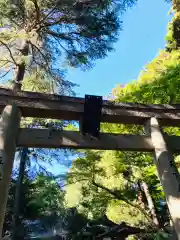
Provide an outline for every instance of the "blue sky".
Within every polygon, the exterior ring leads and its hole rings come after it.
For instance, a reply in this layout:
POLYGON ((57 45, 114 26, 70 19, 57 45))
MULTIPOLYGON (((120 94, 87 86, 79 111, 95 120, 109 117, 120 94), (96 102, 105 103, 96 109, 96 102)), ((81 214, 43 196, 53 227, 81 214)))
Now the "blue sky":
MULTIPOLYGON (((165 45, 165 37, 167 30, 167 25, 171 17, 167 14, 170 9, 170 5, 166 4, 164 0, 138 0, 138 4, 126 13, 124 15, 122 20, 124 21, 123 30, 120 34, 119 41, 114 45, 115 51, 109 54, 107 58, 103 60, 98 60, 95 67, 88 71, 84 72, 78 69, 70 70, 66 78, 80 85, 80 87, 75 89, 78 96, 83 96, 87 94, 107 96, 116 85, 127 83, 137 78, 144 65, 145 65, 157 55, 159 49, 163 49, 165 45)), ((54 162, 52 166, 47 166, 49 171, 56 175, 67 171, 67 168, 54 162)), ((59 158, 65 159, 63 153, 59 154, 59 158)))
MULTIPOLYGON (((164 0, 138 0, 138 4, 127 12, 122 18, 124 22, 123 27, 124 30, 120 33, 119 40, 114 46, 115 51, 109 54, 107 58, 103 60, 98 60, 95 67, 88 71, 84 72, 78 69, 71 69, 66 78, 80 85, 80 86, 74 90, 77 92, 77 96, 83 96, 87 94, 107 96, 116 85, 127 83, 137 78, 143 67, 157 55, 159 50, 164 48, 165 44, 165 36, 167 32, 167 25, 171 18, 168 14, 170 7, 164 0)), ((68 169, 60 165, 55 164, 52 166, 48 166, 48 169, 56 175, 64 172, 68 169)))
POLYGON ((138 4, 126 12, 122 18, 123 22, 123 30, 120 34, 118 42, 114 45, 115 51, 108 54, 107 58, 103 60, 97 60, 94 68, 88 71, 84 72, 78 69, 73 69, 69 71, 67 78, 80 85, 80 87, 76 87, 77 96, 83 96, 87 94, 107 96, 116 85, 127 83, 137 78, 144 65, 145 65, 155 57, 160 49, 164 48, 165 44, 165 37, 167 30, 167 25, 171 18, 168 14, 170 7, 164 0, 138 0, 138 4))

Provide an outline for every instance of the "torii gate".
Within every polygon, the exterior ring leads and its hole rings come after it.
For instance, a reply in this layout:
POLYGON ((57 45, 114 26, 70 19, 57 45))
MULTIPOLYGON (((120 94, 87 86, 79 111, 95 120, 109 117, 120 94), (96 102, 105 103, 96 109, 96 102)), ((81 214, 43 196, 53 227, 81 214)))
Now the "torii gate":
POLYGON ((19 128, 21 117, 33 117, 80 121, 83 115, 85 102, 83 98, 78 98, 29 92, 13 92, 12 90, 0 88, 0 109, 2 112, 0 124, 0 217, 0 239, 2 234, 2 229, 7 201, 8 191, 16 146, 20 147, 55 148, 101 149, 106 150, 142 151, 144 152, 154 152, 154 161, 156 165, 161 183, 164 191, 175 231, 177 235, 177 239, 180 240, 180 185, 179 174, 175 166, 172 152, 180 152, 180 137, 176 136, 168 136, 163 134, 161 126, 180 126, 180 105, 160 105, 124 103, 113 103, 109 101, 103 101, 101 112, 101 122, 145 125, 146 135, 126 135, 106 133, 100 133, 99 139, 94 139, 84 136, 79 132, 54 130, 50 135, 48 129, 37 129, 19 128))

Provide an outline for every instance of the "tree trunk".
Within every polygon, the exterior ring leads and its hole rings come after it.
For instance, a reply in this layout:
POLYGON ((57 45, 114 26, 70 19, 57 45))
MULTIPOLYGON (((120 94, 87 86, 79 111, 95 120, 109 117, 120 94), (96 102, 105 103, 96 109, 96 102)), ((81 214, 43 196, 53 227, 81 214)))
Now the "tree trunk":
POLYGON ((20 164, 18 178, 16 186, 15 196, 14 209, 13 219, 12 228, 12 240, 16 240, 20 239, 20 232, 18 231, 21 224, 20 218, 21 210, 20 212, 21 204, 21 197, 23 193, 23 183, 25 172, 26 161, 27 159, 28 150, 29 149, 25 148, 21 150, 20 164))
MULTIPOLYGON (((12 228, 12 240, 20 239, 18 235, 18 228, 20 225, 20 215, 21 197, 23 185, 23 181, 25 173, 25 168, 27 153, 28 149, 27 148, 23 148, 25 149, 22 149, 20 161, 19 172, 16 188, 15 197, 14 210, 12 228)), ((15 79, 13 89, 15 91, 19 91, 21 90, 22 82, 24 78, 26 68, 26 64, 24 59, 22 59, 21 63, 17 66, 15 79)), ((26 39, 25 41, 23 41, 21 45, 21 49, 19 49, 20 52, 22 57, 24 57, 28 56, 29 52, 29 43, 26 39)))
MULTIPOLYGON (((22 83, 25 73, 26 68, 26 64, 23 58, 21 62, 21 63, 18 64, 15 74, 15 78, 13 88, 14 91, 20 91, 21 89, 22 83)), ((20 52, 22 57, 24 57, 28 56, 29 50, 29 43, 26 39, 25 41, 23 41, 21 45, 21 49, 19 49, 20 52)))
POLYGON ((141 188, 141 184, 139 180, 137 184, 138 185, 138 189, 137 200, 138 204, 141 208, 145 209, 145 197, 144 193, 141 188))
POLYGON ((165 193, 166 199, 173 225, 177 235, 177 239, 180 240, 180 185, 180 179, 179 174, 174 161, 173 154, 169 151, 165 141, 165 138, 162 130, 160 127, 158 122, 156 118, 150 118, 152 119, 148 122, 147 129, 146 129, 148 134, 150 133, 153 145, 155 150, 155 154, 154 161, 156 165, 159 177, 165 193))
POLYGON ((148 185, 144 182, 143 181, 141 185, 142 187, 144 192, 148 203, 148 207, 150 211, 154 224, 158 227, 159 226, 159 222, 157 217, 155 207, 153 201, 153 200, 149 191, 148 185))

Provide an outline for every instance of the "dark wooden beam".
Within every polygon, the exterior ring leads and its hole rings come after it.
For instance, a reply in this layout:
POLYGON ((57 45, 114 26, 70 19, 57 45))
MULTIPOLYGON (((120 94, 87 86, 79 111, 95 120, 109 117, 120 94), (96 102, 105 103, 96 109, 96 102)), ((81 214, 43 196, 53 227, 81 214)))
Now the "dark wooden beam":
MULTIPOLYGON (((100 140, 96 140, 85 137, 80 134, 80 132, 70 131, 62 131, 56 130, 50 131, 46 129, 25 129, 21 128, 20 132, 17 145, 20 147, 46 148, 61 148, 84 149, 89 149, 112 150, 135 151, 153 152, 154 148, 150 137, 138 135, 124 135, 116 134, 100 133, 100 140)), ((168 136, 167 141, 170 149, 174 152, 180 152, 180 147, 179 143, 180 141, 180 137, 168 136)))
MULTIPOLYGON (((0 111, 8 104, 16 103, 17 106, 21 108, 22 114, 25 117, 29 117, 50 118, 55 119, 74 120, 78 120, 82 117, 84 106, 84 99, 82 98, 68 97, 56 95, 52 95, 40 93, 26 92, 14 92, 8 89, 0 88, 0 111)), ((117 123, 132 124, 143 124, 152 117, 156 117, 159 121, 161 125, 165 125, 180 126, 180 105, 156 105, 148 104, 122 103, 114 103, 110 101, 103 101, 102 116, 101 122, 117 123)))

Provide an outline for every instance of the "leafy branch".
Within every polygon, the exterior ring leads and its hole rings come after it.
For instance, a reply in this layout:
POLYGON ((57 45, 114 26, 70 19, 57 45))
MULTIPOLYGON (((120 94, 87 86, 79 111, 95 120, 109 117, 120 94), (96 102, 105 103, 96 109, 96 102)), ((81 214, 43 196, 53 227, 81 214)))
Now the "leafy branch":
POLYGON ((13 61, 13 63, 17 66, 18 65, 15 60, 13 56, 12 52, 8 45, 1 40, 0 39, 0 43, 5 46, 8 51, 10 56, 13 61))
POLYGON ((101 189, 106 191, 107 192, 111 195, 115 197, 117 199, 123 201, 129 205, 137 209, 142 212, 148 221, 152 222, 152 220, 143 208, 142 208, 137 204, 131 202, 123 195, 118 191, 113 191, 106 187, 98 183, 93 180, 92 179, 92 184, 98 188, 102 188, 101 189))

